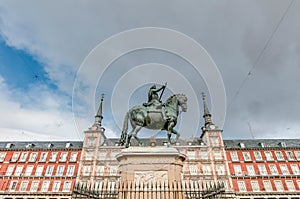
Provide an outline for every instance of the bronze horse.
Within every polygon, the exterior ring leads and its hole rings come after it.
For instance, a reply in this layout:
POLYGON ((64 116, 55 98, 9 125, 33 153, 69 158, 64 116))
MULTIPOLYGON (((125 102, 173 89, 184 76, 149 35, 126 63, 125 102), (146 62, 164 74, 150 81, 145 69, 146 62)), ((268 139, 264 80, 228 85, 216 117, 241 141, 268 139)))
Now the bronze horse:
POLYGON ((179 105, 184 113, 187 111, 187 97, 183 94, 175 94, 167 99, 165 103, 161 105, 148 107, 142 106, 135 106, 130 109, 126 114, 124 121, 123 128, 121 136, 119 143, 120 145, 124 145, 126 141, 126 147, 129 147, 132 136, 137 140, 140 146, 144 145, 142 141, 137 137, 138 132, 144 127, 148 129, 157 130, 167 130, 168 146, 172 145, 171 144, 171 137, 172 133, 176 135, 176 142, 180 135, 174 128, 177 123, 177 118, 179 114, 179 105), (132 127, 132 131, 127 135, 128 127, 128 121, 129 119, 132 127))

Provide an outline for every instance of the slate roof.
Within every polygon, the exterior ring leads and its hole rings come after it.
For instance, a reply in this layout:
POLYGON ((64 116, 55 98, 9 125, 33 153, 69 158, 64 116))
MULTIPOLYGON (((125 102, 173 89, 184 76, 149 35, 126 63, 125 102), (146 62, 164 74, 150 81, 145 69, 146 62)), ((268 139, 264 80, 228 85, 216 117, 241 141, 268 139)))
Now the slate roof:
POLYGON ((253 149, 272 148, 300 148, 300 139, 248 139, 246 140, 223 140, 224 144, 226 149, 239 149, 237 148, 243 149, 241 148, 249 149, 253 149))
POLYGON ((83 143, 82 141, 48 141, 50 142, 44 141, 39 141, 27 142, 13 141, 9 142, 7 141, 5 142, 0 142, 0 149, 16 150, 17 149, 82 149, 83 143), (69 147, 67 147, 67 143, 71 143, 69 145, 69 147), (10 147, 7 146, 10 145, 10 147))

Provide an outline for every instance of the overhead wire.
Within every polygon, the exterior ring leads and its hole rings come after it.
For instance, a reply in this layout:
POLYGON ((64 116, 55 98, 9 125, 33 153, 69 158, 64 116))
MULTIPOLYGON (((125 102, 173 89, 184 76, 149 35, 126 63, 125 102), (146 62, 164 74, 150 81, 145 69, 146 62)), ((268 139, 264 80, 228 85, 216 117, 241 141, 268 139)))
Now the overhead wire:
POLYGON ((281 17, 279 21, 275 27, 275 28, 269 37, 264 46, 258 55, 253 64, 253 65, 241 83, 241 84, 238 89, 235 93, 233 98, 229 104, 227 109, 230 110, 230 109, 238 96, 240 93, 246 82, 251 75, 252 75, 253 71, 256 67, 262 56, 269 45, 275 34, 279 28, 279 27, 283 21, 285 17, 290 9, 294 1, 295 0, 291 0, 288 6, 281 17))

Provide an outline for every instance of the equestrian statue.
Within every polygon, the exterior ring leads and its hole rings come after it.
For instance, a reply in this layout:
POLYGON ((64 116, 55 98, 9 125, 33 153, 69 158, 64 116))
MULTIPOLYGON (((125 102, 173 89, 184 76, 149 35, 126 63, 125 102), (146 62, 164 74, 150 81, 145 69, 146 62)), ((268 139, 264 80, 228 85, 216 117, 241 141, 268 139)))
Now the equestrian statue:
POLYGON ((171 140, 171 135, 174 134, 176 135, 176 143, 180 135, 174 128, 177 123, 177 119, 179 114, 179 106, 183 112, 187 112, 187 97, 183 94, 175 94, 171 96, 162 104, 161 99, 167 84, 166 84, 161 87, 157 89, 155 85, 151 87, 148 93, 148 102, 142 105, 133 107, 126 113, 123 125, 123 128, 119 142, 119 145, 123 146, 124 144, 127 149, 130 145, 132 136, 137 140, 140 146, 144 146, 144 143, 139 139, 137 135, 140 130, 144 127, 148 129, 157 130, 167 130, 168 146, 172 145, 171 140), (132 127, 132 131, 127 135, 128 127, 128 119, 130 122, 132 127), (161 91, 160 98, 158 93, 161 91))

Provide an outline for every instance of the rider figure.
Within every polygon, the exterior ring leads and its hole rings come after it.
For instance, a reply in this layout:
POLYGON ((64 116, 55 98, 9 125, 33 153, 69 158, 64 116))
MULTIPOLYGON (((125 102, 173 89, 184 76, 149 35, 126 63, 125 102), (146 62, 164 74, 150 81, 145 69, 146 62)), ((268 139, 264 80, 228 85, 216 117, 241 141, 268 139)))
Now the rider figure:
POLYGON ((164 84, 161 88, 157 89, 156 90, 156 86, 154 84, 150 89, 148 93, 148 102, 143 104, 143 105, 147 107, 147 106, 156 105, 162 104, 162 103, 159 99, 158 92, 162 90, 163 88, 164 90, 166 86, 164 84))

